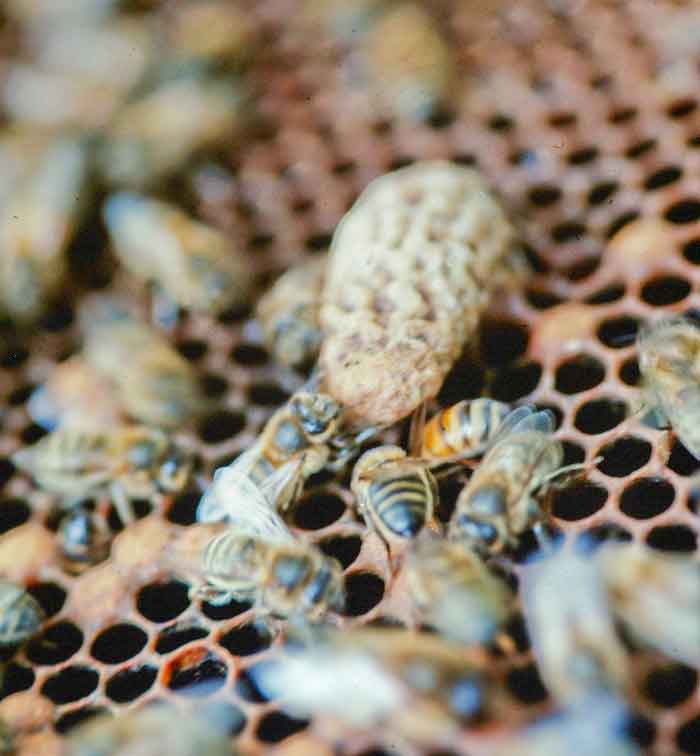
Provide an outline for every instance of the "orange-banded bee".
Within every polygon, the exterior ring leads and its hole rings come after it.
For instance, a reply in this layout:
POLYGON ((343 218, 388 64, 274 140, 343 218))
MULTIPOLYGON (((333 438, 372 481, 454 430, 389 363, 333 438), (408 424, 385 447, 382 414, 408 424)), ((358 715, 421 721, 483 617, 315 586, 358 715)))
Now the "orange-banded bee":
POLYGON ((128 523, 134 518, 128 497, 149 497, 158 489, 168 492, 180 491, 186 485, 191 469, 190 455, 161 431, 140 426, 126 426, 102 432, 87 429, 73 428, 60 429, 46 436, 30 447, 19 450, 12 455, 12 461, 19 468, 30 474, 43 489, 63 497, 65 506, 70 506, 83 499, 108 491, 123 523, 128 523))
POLYGON ((297 539, 274 510, 279 474, 274 475, 261 487, 238 471, 225 468, 228 472, 227 499, 219 504, 225 510, 230 526, 210 540, 203 552, 201 566, 203 580, 192 588, 191 595, 216 604, 226 603, 232 599, 254 602, 259 608, 276 616, 315 620, 320 618, 329 610, 342 610, 344 600, 343 577, 340 563, 324 554, 316 547, 297 539))
POLYGON ((198 510, 198 519, 202 522, 211 522, 226 518, 227 502, 240 479, 249 477, 256 485, 263 485, 275 473, 275 505, 278 510, 284 511, 295 501, 308 477, 328 465, 340 465, 358 448, 360 444, 373 430, 353 435, 342 429, 342 408, 328 395, 300 390, 269 419, 255 444, 229 466, 217 470, 212 484, 201 500, 198 510))
POLYGON ((0 646, 7 646, 21 643, 33 636, 38 630, 44 619, 44 612, 34 597, 21 587, 9 582, 1 581, 0 586, 0 646))
POLYGON ((450 539, 483 554, 498 554, 517 543, 518 537, 531 526, 539 526, 544 514, 534 495, 544 484, 570 470, 580 469, 580 465, 561 467, 564 456, 562 444, 551 436, 556 424, 553 414, 547 410, 540 411, 530 406, 522 406, 513 410, 501 424, 499 432, 493 437, 483 460, 459 495, 448 533, 450 539))

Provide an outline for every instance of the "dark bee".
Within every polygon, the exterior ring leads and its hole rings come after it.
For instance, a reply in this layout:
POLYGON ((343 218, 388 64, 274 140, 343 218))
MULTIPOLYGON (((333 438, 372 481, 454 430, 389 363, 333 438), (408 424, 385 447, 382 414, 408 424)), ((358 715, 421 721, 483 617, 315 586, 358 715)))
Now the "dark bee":
POLYGON ((34 635, 38 630, 44 619, 44 613, 37 601, 24 589, 12 583, 2 581, 0 585, 0 645, 7 646, 22 643, 34 635))

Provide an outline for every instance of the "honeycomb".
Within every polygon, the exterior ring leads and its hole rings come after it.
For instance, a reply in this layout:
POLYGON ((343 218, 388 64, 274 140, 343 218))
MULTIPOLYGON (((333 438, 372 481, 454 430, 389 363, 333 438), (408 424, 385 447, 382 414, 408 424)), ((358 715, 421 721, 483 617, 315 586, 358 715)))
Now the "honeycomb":
MULTIPOLYGON (((569 538, 637 540, 663 552, 697 554, 700 525, 695 475, 700 465, 677 441, 666 454, 661 432, 641 422, 634 337, 640 325, 676 311, 700 315, 700 139, 698 13, 691 3, 575 0, 482 3, 435 0, 428 5, 457 56, 461 76, 449 107, 424 123, 399 119, 347 83, 344 42, 301 24, 302 3, 294 0, 248 0, 245 11, 262 40, 248 75, 258 93, 261 118, 243 145, 220 152, 217 171, 204 167, 179 188, 181 200, 239 240, 255 269, 260 292, 287 266, 325 251, 336 224, 363 187, 381 173, 423 158, 446 158, 481 169, 520 226, 535 273, 522 293, 494 303, 481 328, 479 341, 454 367, 436 401, 441 407, 480 394, 552 408, 569 464, 601 457, 586 477, 552 496, 553 526, 569 538)), ((50 499, 12 468, 9 454, 43 435, 27 414, 25 400, 56 364, 79 348, 74 304, 89 289, 129 287, 109 254, 104 230, 96 215, 71 248, 69 292, 31 333, 1 330, 0 572, 27 585, 50 617, 40 635, 7 660, 0 713, 26 734, 21 754, 60 753, 60 737, 97 712, 123 710, 159 699, 185 704, 191 682, 206 682, 199 693, 233 707, 236 743, 244 753, 396 754, 378 733, 334 745, 315 722, 295 719, 257 689, 250 673, 282 639, 278 626, 259 620, 247 604, 201 605, 189 603, 186 583, 163 555, 193 534, 198 491, 136 503, 139 520, 117 536, 110 560, 78 577, 63 572, 56 557, 57 519, 50 499)), ((271 363, 250 310, 237 310, 218 317, 188 317, 175 336, 178 348, 198 369, 206 393, 219 404, 186 433, 196 444, 205 475, 247 448, 271 413, 304 379, 271 363)), ((292 517, 295 528, 342 562, 346 571, 347 623, 389 622, 399 586, 388 585, 380 551, 353 513, 346 478, 313 477, 292 517)), ((700 690, 697 671, 651 653, 634 654, 635 694, 630 732, 646 753, 700 754, 700 690)), ((508 625, 517 651, 493 663, 513 698, 513 709, 532 717, 551 705, 532 660, 520 616, 508 625)), ((442 483, 441 518, 449 518, 461 481, 442 483)), ((536 544, 526 537, 516 559, 522 561, 536 544)))

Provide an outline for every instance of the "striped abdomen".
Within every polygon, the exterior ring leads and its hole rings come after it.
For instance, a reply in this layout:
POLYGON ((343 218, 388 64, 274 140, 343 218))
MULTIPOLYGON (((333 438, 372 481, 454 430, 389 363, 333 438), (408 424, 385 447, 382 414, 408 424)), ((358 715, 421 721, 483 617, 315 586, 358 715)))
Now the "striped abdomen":
POLYGON ((367 502, 373 518, 379 527, 398 537, 405 538, 414 538, 432 518, 435 496, 434 482, 427 472, 422 475, 409 473, 400 477, 378 479, 370 484, 367 493, 367 502))
POLYGON ((497 431, 503 420, 510 411, 510 407, 504 403, 486 398, 480 398, 475 400, 464 400, 438 413, 425 426, 421 453, 423 457, 436 458, 449 456, 472 449, 477 450, 484 447, 497 431))

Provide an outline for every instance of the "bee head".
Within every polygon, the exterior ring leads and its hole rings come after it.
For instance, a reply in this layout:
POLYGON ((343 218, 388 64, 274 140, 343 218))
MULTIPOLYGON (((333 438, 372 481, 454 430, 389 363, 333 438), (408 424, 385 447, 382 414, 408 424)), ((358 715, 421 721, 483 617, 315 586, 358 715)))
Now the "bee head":
POLYGON ((184 451, 175 445, 171 445, 161 463, 158 473, 158 484, 161 489, 166 492, 174 492, 181 491, 186 484, 191 471, 192 463, 190 456, 184 451))
POLYGON ((324 394, 318 394, 303 392, 298 392, 290 401, 290 409, 298 420, 304 431, 313 443, 322 443, 336 432, 340 421, 341 407, 330 397, 324 394))

